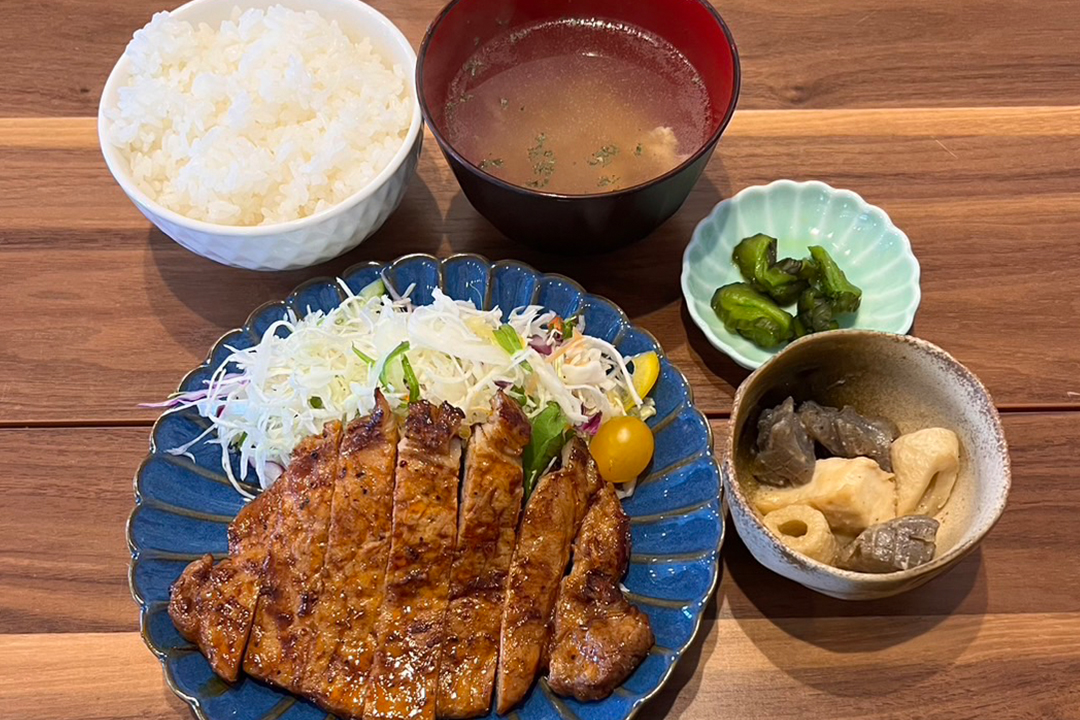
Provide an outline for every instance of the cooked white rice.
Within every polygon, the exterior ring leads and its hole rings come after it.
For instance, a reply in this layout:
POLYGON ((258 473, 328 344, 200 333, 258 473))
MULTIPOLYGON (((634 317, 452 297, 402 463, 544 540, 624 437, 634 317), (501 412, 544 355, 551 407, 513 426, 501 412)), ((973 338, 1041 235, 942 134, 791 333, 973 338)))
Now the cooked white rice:
POLYGON ((231 19, 214 28, 202 23, 197 27, 161 12, 135 34, 125 52, 131 63, 131 76, 119 92, 119 104, 106 112, 110 122, 109 140, 127 157, 136 184, 158 203, 187 217, 225 225, 257 225, 298 219, 331 207, 368 184, 399 151, 411 122, 412 104, 405 69, 380 57, 366 38, 353 43, 337 25, 313 11, 299 12, 276 5, 267 9, 234 10, 231 19))

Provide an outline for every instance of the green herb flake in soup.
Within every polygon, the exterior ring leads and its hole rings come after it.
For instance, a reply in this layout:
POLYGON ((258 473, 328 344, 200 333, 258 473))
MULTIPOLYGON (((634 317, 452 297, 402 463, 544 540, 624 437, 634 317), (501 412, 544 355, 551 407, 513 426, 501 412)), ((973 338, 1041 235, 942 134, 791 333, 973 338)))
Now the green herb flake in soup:
POLYGON ((614 145, 605 145, 591 156, 588 161, 588 165, 594 165, 607 166, 618 153, 618 147, 614 145))

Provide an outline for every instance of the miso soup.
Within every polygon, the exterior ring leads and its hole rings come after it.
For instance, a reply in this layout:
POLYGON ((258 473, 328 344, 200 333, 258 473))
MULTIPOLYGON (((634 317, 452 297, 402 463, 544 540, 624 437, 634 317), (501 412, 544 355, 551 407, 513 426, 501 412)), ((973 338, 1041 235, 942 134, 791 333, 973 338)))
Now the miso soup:
POLYGON ((449 141, 465 158, 488 173, 515 185, 559 194, 593 194, 622 189, 646 182, 675 168, 707 140, 711 116, 708 95, 697 71, 679 51, 660 37, 630 25, 600 20, 567 19, 519 28, 478 47, 453 80, 445 114, 449 141))

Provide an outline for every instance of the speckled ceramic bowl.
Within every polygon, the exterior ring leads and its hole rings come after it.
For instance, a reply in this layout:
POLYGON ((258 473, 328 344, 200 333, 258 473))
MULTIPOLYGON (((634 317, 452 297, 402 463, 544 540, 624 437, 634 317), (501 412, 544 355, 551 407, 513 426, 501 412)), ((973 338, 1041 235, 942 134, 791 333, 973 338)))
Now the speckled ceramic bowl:
POLYGON ((749 187, 717 205, 697 226, 683 256, 682 289, 690 315, 712 344, 745 368, 757 368, 780 349, 763 349, 724 327, 711 308, 710 301, 717 287, 743 280, 731 258, 733 249, 742 239, 760 232, 778 238, 778 257, 806 257, 808 245, 823 245, 849 278, 864 291, 859 312, 838 319, 842 328, 852 327, 904 334, 911 328, 920 300, 920 268, 906 235, 896 227, 882 209, 869 204, 853 191, 837 189, 819 181, 801 182, 778 180, 767 185, 749 187))
POLYGON ((1010 486, 1010 464, 1005 438, 995 405, 981 382, 948 353, 926 341, 908 336, 860 330, 839 330, 798 339, 748 377, 736 394, 726 441, 722 478, 735 527, 754 557, 768 568, 815 591, 840 599, 863 600, 885 597, 916 588, 954 565, 978 544, 1003 513, 1010 486), (941 521, 936 558, 926 565, 896 573, 872 574, 841 570, 811 559, 784 546, 762 523, 760 515, 748 503, 756 483, 748 469, 760 411, 777 405, 791 394, 799 402, 810 399, 831 406, 851 405, 863 413, 892 419, 903 433, 934 426, 954 429, 961 443, 960 471, 951 498, 937 518, 941 521))

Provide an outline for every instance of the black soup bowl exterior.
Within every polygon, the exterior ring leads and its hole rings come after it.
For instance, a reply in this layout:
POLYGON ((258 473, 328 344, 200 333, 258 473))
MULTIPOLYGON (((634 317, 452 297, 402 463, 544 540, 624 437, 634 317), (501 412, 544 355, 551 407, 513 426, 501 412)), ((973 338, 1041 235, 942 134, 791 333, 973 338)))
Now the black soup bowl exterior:
POLYGON ((740 84, 740 69, 736 46, 730 32, 717 11, 706 0, 454 0, 442 10, 427 31, 418 56, 416 84, 423 115, 463 191, 473 207, 505 235, 544 251, 577 254, 601 252, 621 247, 647 236, 678 210, 701 175, 736 107, 740 84), (489 174, 464 158, 449 141, 446 112, 452 81, 478 46, 520 28, 567 17, 610 20, 637 26, 668 41, 687 58, 702 80, 710 101, 710 131, 705 142, 675 168, 647 182, 608 193, 573 195, 543 192, 508 183, 489 174))

